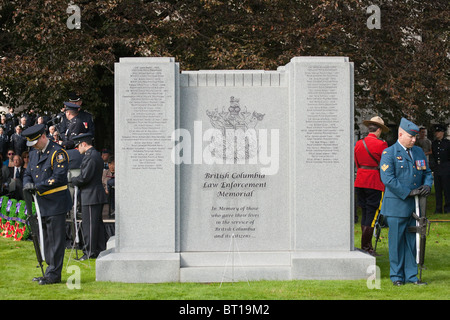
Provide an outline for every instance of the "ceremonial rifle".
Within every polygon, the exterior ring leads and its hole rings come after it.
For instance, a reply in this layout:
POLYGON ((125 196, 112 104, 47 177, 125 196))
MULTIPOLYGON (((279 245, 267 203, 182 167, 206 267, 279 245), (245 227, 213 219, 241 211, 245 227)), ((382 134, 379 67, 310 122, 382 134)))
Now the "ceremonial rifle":
POLYGON ((416 222, 416 227, 408 227, 408 231, 416 233, 416 261, 418 265, 419 269, 419 281, 422 281, 422 270, 426 269, 424 265, 425 256, 426 238, 429 233, 430 225, 429 221, 426 217, 426 197, 420 197, 416 194, 415 199, 416 212, 412 214, 416 222))
POLYGON ((42 220, 39 206, 36 195, 37 194, 33 193, 32 194, 34 201, 36 210, 36 214, 39 228, 39 235, 41 254, 44 261, 45 259, 45 255, 43 235, 42 220))
POLYGON ((77 202, 78 196, 78 187, 74 185, 74 190, 73 203, 74 203, 72 215, 71 219, 72 233, 72 237, 76 251, 76 259, 78 259, 78 249, 79 239, 78 232, 77 213, 77 206, 78 200, 77 202))
MULTIPOLYGON (((33 215, 32 210, 32 197, 31 190, 25 190, 23 192, 27 210, 27 222, 30 227, 32 242, 33 240, 34 247, 38 262, 40 268, 44 277, 45 275, 43 268, 44 255, 43 254, 42 226, 41 222, 38 221, 38 215, 33 215), (40 247, 39 238, 41 238, 41 245, 40 247)), ((36 209, 38 211, 38 205, 35 201, 36 209)), ((39 219, 40 220, 40 214, 39 219)))
POLYGON ((378 242, 380 242, 381 229, 384 227, 386 227, 385 220, 384 216, 380 214, 379 213, 375 224, 375 230, 374 232, 375 236, 375 240, 374 253, 376 250, 378 242))

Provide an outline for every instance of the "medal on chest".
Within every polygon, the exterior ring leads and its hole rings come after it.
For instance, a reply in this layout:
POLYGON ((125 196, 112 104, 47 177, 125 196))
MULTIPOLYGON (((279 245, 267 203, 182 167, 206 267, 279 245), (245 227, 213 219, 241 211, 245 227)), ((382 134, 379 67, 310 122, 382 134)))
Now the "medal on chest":
POLYGON ((426 170, 426 164, 425 160, 416 160, 415 162, 417 170, 426 170))

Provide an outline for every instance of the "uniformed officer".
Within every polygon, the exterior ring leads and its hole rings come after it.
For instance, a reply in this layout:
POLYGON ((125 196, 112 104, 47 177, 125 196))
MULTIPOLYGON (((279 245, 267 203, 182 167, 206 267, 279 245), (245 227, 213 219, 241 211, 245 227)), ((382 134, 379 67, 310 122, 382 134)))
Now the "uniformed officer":
POLYGON ((435 165, 433 169, 434 173, 434 179, 436 202, 436 213, 450 213, 450 140, 445 138, 446 125, 437 125, 435 128, 435 135, 436 139, 432 142, 432 152, 435 165), (445 199, 445 203, 443 207, 443 194, 445 199))
POLYGON ((29 163, 23 177, 24 192, 36 191, 37 197, 37 201, 41 212, 45 254, 45 259, 48 266, 43 277, 33 279, 44 285, 60 282, 65 249, 65 220, 67 212, 71 209, 72 202, 68 188, 67 171, 68 173, 68 157, 66 151, 59 145, 48 139, 45 134, 45 125, 41 124, 30 127, 23 131, 22 135, 27 138, 27 146, 32 146, 35 148, 29 152, 29 163))
POLYGON ((355 144, 354 153, 357 172, 355 183, 355 187, 358 203, 362 210, 361 228, 362 232, 361 239, 361 249, 372 255, 377 255, 372 246, 372 240, 375 223, 377 219, 381 205, 382 195, 385 188, 380 178, 379 164, 383 150, 387 148, 389 144, 380 138, 381 134, 391 131, 384 125, 384 121, 378 116, 362 122, 368 128, 369 134, 365 138, 360 140, 355 144))
POLYGON ((63 136, 63 145, 66 149, 70 149, 74 148, 73 137, 83 133, 89 133, 94 135, 94 126, 91 115, 85 112, 80 112, 80 105, 69 102, 64 102, 66 107, 65 112, 67 120, 67 127, 66 131, 63 136))
POLYGON ((82 96, 74 92, 70 92, 72 93, 69 93, 69 102, 70 102, 79 106, 79 109, 80 117, 89 123, 89 131, 93 136, 95 133, 95 127, 92 114, 86 111, 84 107, 82 106, 83 102, 82 96))
POLYGON ((92 145, 93 136, 89 133, 84 133, 73 138, 80 153, 84 155, 80 168, 81 170, 79 175, 72 178, 73 185, 79 187, 81 192, 82 226, 84 247, 83 248, 84 255, 79 260, 85 260, 91 258, 96 258, 100 252, 106 249, 106 244, 107 238, 104 224, 102 218, 103 206, 107 201, 107 197, 102 185, 103 161, 100 154, 92 145))
POLYGON ((416 260, 416 237, 415 233, 408 232, 408 226, 415 226, 415 219, 411 216, 415 209, 415 195, 427 196, 430 192, 433 181, 433 177, 424 153, 420 147, 414 146, 416 136, 419 132, 419 127, 407 119, 402 118, 398 132, 398 139, 396 143, 383 151, 380 164, 380 171, 381 179, 385 186, 385 191, 382 204, 381 212, 386 218, 389 229, 389 244, 390 278, 394 285, 400 285, 410 282, 416 284, 426 284, 419 281, 417 277, 418 270, 416 260))

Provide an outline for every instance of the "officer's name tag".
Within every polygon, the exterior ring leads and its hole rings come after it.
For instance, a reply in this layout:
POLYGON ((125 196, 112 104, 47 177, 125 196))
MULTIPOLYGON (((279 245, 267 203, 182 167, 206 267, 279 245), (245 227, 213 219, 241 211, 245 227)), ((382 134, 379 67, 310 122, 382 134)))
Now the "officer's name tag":
POLYGON ((425 160, 417 160, 415 161, 417 170, 426 170, 427 168, 426 169, 426 164, 425 160))

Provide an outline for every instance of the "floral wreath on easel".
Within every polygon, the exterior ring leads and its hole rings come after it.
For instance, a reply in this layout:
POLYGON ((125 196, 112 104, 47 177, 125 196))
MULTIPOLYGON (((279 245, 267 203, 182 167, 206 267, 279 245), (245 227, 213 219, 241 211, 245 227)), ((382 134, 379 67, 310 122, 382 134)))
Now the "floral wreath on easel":
MULTIPOLYGON (((28 214, 26 206, 25 201, 21 200, 11 199, 3 195, 0 199, 0 236, 8 238, 12 238, 16 241, 27 240, 30 234, 30 229, 27 220, 27 214, 28 214)), ((32 214, 35 215, 36 214, 34 202, 33 201, 32 208, 32 214)))

